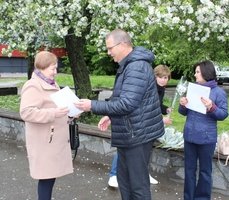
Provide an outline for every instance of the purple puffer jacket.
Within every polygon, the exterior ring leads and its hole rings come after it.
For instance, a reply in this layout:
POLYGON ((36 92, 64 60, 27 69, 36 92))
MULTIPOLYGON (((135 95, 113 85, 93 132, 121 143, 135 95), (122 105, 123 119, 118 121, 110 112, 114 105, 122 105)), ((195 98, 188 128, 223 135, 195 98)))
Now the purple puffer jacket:
POLYGON ((222 88, 218 87, 216 81, 210 81, 203 85, 211 88, 210 95, 210 99, 213 101, 214 105, 214 109, 213 109, 205 114, 200 113, 189 109, 185 107, 180 105, 179 108, 179 113, 185 116, 187 116, 186 121, 184 128, 184 140, 191 143, 200 144, 209 144, 216 143, 217 141, 217 121, 221 121, 225 119, 228 115, 228 109, 227 96, 225 92, 222 88))

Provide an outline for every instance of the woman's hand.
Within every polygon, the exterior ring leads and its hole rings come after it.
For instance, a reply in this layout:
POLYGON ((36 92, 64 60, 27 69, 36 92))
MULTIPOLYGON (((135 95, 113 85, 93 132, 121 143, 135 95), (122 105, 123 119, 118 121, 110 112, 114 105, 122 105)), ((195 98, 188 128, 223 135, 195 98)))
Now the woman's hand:
POLYGON ((66 115, 67 115, 67 114, 69 111, 70 110, 66 107, 62 108, 56 108, 55 111, 55 117, 58 118, 62 117, 66 115))
POLYGON ((75 116, 73 117, 75 118, 79 118, 80 116, 80 114, 79 114, 75 116))
POLYGON ((201 97, 201 100, 204 105, 207 109, 209 111, 212 107, 213 105, 212 100, 207 98, 201 97))

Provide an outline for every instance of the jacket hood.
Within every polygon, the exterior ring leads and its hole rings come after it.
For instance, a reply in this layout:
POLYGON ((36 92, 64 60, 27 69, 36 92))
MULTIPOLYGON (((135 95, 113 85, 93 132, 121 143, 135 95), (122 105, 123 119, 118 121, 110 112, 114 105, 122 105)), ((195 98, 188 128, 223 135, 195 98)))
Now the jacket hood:
POLYGON ((138 61, 140 60, 148 62, 149 64, 153 64, 151 63, 153 62, 155 57, 152 51, 145 49, 147 48, 141 47, 135 47, 132 52, 119 63, 119 64, 121 67, 125 67, 127 65, 132 62, 138 61))

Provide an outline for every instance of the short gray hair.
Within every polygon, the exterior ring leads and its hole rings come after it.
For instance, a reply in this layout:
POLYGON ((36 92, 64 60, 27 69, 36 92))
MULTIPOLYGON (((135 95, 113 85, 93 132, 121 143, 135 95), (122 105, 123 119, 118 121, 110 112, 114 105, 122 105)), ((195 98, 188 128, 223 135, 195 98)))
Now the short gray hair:
POLYGON ((116 43, 120 43, 122 42, 126 43, 131 46, 132 46, 131 38, 129 34, 125 31, 121 29, 116 29, 112 31, 106 35, 106 40, 110 38, 114 38, 113 39, 116 43))

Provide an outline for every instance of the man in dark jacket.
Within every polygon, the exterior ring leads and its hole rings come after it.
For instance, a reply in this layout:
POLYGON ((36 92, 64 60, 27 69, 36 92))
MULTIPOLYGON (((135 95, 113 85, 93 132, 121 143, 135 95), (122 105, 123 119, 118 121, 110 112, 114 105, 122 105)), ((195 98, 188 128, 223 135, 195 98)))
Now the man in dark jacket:
POLYGON ((112 133, 111 142, 112 146, 117 148, 119 158, 117 168, 117 177, 121 195, 123 200, 150 200, 151 198, 148 164, 150 159, 153 141, 164 134, 164 128, 155 78, 152 69, 151 64, 154 60, 154 56, 152 52, 142 47, 133 47, 131 41, 129 34, 122 30, 117 29, 106 35, 106 45, 108 53, 119 65, 116 77, 112 96, 109 101, 101 101, 82 99, 75 106, 85 111, 91 111, 96 114, 105 115, 100 121, 98 126, 102 131, 107 130, 110 124, 112 133))

